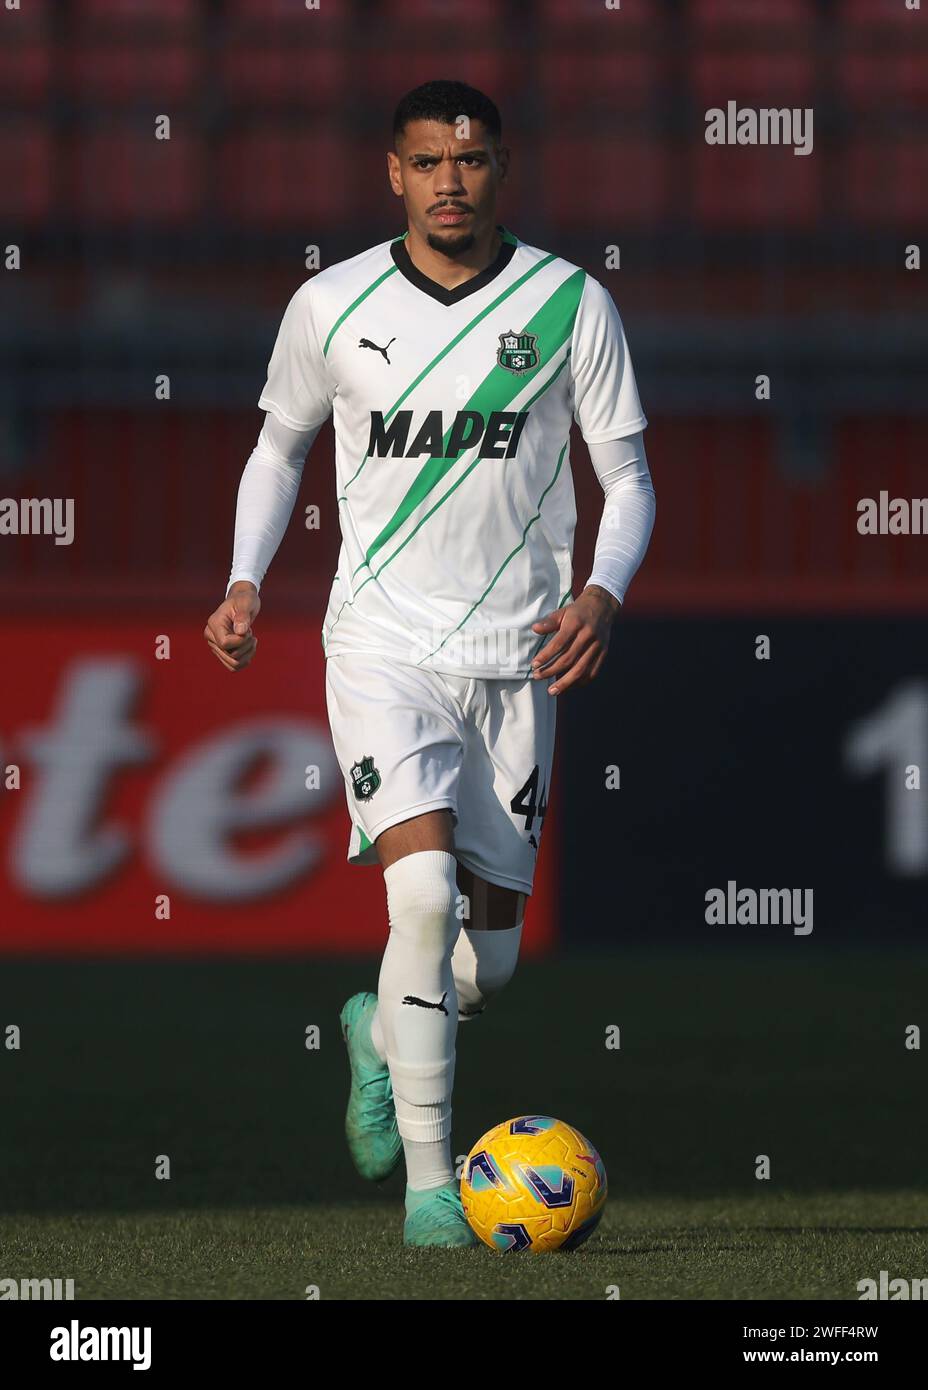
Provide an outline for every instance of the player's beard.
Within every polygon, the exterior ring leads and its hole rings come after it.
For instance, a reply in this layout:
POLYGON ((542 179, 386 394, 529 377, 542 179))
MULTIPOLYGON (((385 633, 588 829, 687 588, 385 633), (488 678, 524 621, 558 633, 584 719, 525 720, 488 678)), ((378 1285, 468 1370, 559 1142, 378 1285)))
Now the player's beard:
POLYGON ((468 231, 457 234, 452 233, 444 235, 428 231, 426 239, 428 244, 432 249, 449 256, 456 256, 467 251, 473 246, 475 239, 473 233, 468 231))

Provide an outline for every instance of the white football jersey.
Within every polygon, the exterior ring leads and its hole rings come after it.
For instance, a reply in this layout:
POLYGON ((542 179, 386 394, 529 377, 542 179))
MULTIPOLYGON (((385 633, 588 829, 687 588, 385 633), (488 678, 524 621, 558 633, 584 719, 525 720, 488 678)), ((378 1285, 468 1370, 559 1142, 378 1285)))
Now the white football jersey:
POLYGON ((622 325, 611 296, 596 279, 558 256, 525 244, 501 226, 502 245, 494 263, 459 287, 447 291, 415 268, 400 236, 322 271, 295 291, 283 317, 258 405, 292 429, 309 429, 333 414, 341 551, 321 634, 326 657, 354 651, 374 652, 458 676, 507 677, 530 674, 531 658, 548 637, 532 632, 531 624, 571 599, 575 500, 569 460, 569 431, 574 418, 588 443, 620 438, 646 426, 622 325))

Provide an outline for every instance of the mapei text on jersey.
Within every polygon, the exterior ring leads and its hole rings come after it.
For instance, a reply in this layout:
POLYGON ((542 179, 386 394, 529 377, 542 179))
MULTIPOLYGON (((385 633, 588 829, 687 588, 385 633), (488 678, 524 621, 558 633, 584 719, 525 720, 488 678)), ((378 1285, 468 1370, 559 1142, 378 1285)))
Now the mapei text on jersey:
POLYGON ((442 411, 434 410, 427 413, 410 441, 414 411, 398 411, 387 424, 383 413, 371 411, 371 426, 367 452, 370 457, 412 457, 423 455, 434 458, 457 458, 462 451, 475 449, 475 457, 503 459, 515 457, 519 439, 530 411, 491 411, 487 417, 477 410, 459 410, 446 428, 442 411))

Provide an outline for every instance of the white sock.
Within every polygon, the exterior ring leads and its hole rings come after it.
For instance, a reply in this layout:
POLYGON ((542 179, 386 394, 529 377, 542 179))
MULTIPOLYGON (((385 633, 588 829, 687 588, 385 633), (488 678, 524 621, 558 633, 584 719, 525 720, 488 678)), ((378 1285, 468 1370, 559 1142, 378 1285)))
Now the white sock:
POLYGON ((514 972, 518 957, 522 933, 522 922, 512 928, 495 930, 461 928, 452 957, 452 967, 458 1003, 458 1020, 462 1022, 479 1015, 484 1009, 487 999, 504 987, 514 972))
POLYGON ((380 1060, 386 1062, 386 1047, 380 1020, 379 1003, 372 1016, 370 1028, 370 1037, 371 1043, 380 1060))
MULTIPOLYGON (((514 928, 492 930, 461 928, 452 955, 452 971, 458 1003, 458 1022, 464 1022, 482 1013, 488 998, 499 992, 512 977, 517 963, 521 942, 523 924, 521 920, 514 928)), ((373 1013, 370 1032, 371 1043, 381 1061, 386 1061, 386 1049, 378 1009, 373 1013)))
POLYGON ((451 1096, 455 1061, 454 1047, 457 1024, 457 999, 450 958, 461 926, 455 914, 457 894, 456 859, 445 851, 421 851, 401 858, 384 871, 390 929, 379 978, 377 1019, 392 1082, 399 1132, 403 1141, 409 1187, 418 1190, 440 1186, 455 1179, 450 1151, 451 1096))

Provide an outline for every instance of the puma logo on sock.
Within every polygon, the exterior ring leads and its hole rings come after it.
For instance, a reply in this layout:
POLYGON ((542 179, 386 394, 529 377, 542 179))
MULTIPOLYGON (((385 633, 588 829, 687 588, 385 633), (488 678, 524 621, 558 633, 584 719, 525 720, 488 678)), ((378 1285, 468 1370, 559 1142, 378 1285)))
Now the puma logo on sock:
POLYGON ((430 1002, 411 995, 404 996, 402 1003, 410 1005, 417 1005, 424 1008, 441 1010, 447 1017, 448 1011, 445 1006, 445 1000, 447 996, 447 991, 443 993, 441 1000, 437 1003, 430 1002))

